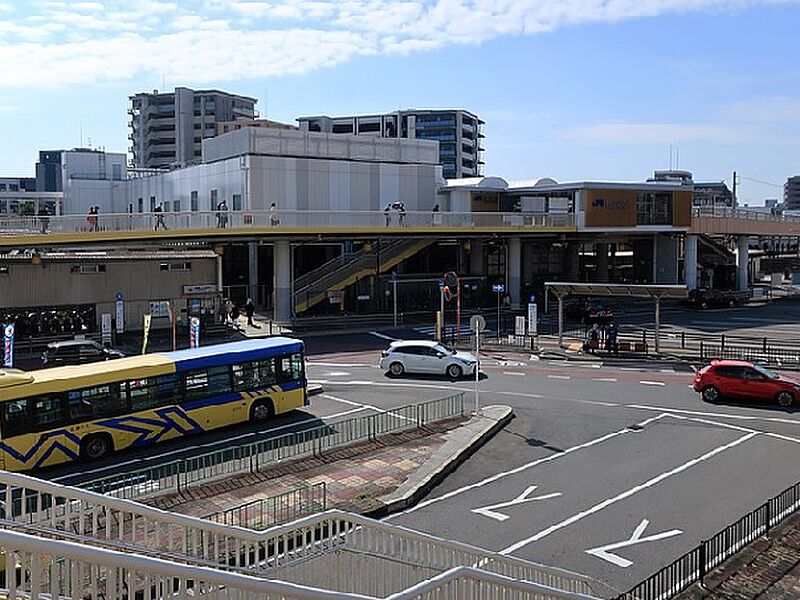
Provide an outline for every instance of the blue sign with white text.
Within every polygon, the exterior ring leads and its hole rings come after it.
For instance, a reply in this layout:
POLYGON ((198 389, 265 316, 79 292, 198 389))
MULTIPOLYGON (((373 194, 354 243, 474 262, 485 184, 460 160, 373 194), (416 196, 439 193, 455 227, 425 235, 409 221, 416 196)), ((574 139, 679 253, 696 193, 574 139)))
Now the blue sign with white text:
POLYGON ((504 284, 493 284, 492 287, 492 291, 496 293, 502 293, 506 290, 504 284))

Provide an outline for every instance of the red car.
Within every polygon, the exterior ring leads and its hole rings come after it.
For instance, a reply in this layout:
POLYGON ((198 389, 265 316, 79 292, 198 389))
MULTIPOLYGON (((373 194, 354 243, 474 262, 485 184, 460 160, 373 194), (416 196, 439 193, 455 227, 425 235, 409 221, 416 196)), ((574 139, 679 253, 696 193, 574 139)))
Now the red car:
POLYGON ((800 380, 772 372, 765 368, 748 362, 729 360, 715 360, 695 374, 693 385, 694 390, 701 393, 704 401, 712 403, 725 399, 752 400, 762 402, 777 402, 778 405, 786 407, 792 406, 800 395, 800 380))

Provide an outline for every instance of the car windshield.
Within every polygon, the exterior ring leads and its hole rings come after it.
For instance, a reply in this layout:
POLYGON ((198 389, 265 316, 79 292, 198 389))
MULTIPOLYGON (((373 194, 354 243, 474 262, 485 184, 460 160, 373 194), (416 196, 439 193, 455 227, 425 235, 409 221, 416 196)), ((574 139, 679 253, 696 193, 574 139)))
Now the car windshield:
POLYGON ((443 353, 447 355, 454 355, 456 351, 452 349, 447 347, 442 344, 438 344, 432 347, 435 351, 443 353))
POLYGON ((758 372, 766 377, 770 379, 775 379, 775 380, 779 379, 779 375, 761 366, 755 365, 752 367, 758 372))

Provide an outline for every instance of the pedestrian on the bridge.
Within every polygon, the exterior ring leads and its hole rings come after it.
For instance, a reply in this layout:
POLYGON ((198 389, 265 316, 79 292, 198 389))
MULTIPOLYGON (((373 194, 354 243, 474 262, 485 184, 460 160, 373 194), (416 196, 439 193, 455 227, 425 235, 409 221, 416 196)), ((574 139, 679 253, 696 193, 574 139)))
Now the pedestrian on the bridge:
POLYGON ((227 201, 223 198, 218 204, 216 208, 217 210, 217 228, 223 228, 227 227, 227 223, 228 217, 227 213, 228 211, 227 201))
POLYGON ((164 217, 163 203, 159 202, 154 209, 154 211, 156 218, 154 230, 157 231, 161 228, 165 230, 168 229, 165 222, 164 217))
POLYGON ((437 202, 432 209, 433 214, 434 213, 438 213, 440 210, 439 205, 437 202))
POLYGON ((277 207, 275 202, 272 202, 269 209, 270 215, 270 224, 272 227, 276 227, 280 225, 280 219, 277 213, 277 207))
POLYGON ((405 226, 405 222, 406 210, 403 202, 399 202, 397 206, 397 209, 399 217, 399 225, 401 226, 405 226))
POLYGON ((255 313, 255 307, 252 299, 248 297, 245 306, 245 312, 247 319, 247 323, 249 327, 259 328, 259 326, 255 325, 253 321, 254 311, 255 313))
POLYGON ((98 225, 99 206, 93 206, 95 205, 89 207, 87 216, 87 220, 89 227, 89 231, 95 232, 99 230, 98 225))
POLYGON ((392 204, 388 203, 385 208, 384 210, 385 224, 386 227, 389 227, 391 223, 391 216, 392 204))
POLYGON ((42 234, 47 234, 49 230, 49 214, 50 216, 49 208, 44 204, 39 207, 38 215, 42 234))
POLYGON ((618 328, 616 324, 612 322, 608 327, 607 332, 607 338, 608 350, 614 352, 614 354, 618 354, 619 349, 617 340, 618 338, 618 328))

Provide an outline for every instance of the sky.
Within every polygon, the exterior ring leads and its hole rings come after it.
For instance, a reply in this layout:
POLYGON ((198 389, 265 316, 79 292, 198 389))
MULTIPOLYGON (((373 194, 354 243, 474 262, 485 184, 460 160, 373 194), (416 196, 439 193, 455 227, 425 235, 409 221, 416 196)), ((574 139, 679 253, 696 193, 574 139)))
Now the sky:
POLYGON ((212 87, 257 98, 260 115, 287 123, 302 115, 341 115, 392 111, 401 108, 466 108, 485 119, 485 174, 513 179, 644 181, 655 169, 679 168, 692 171, 696 181, 731 181, 733 170, 740 174, 739 202, 760 205, 765 198, 781 197, 784 180, 800 171, 800 0, 256 0, 104 1, 0 0, 0 176, 32 176, 38 150, 88 146, 127 151, 128 96, 141 91, 212 87))

